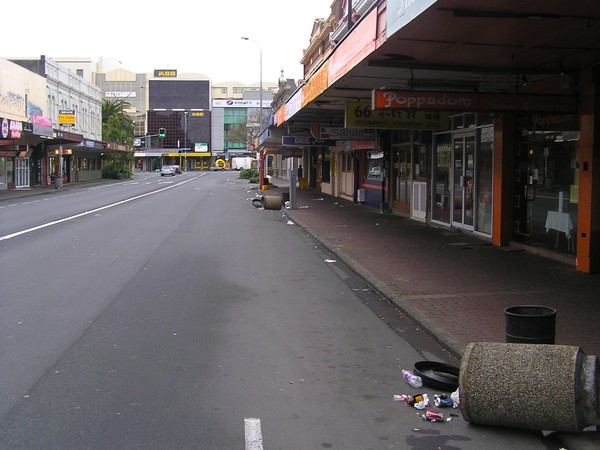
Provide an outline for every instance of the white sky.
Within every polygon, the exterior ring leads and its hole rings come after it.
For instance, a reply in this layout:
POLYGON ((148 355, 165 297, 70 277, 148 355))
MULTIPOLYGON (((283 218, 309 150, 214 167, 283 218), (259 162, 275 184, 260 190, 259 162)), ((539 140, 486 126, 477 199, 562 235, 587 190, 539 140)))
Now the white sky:
POLYGON ((122 68, 135 72, 151 72, 155 69, 176 69, 180 73, 192 72, 204 74, 214 82, 233 81, 249 84, 258 82, 260 77, 259 48, 262 48, 262 81, 277 82, 282 68, 286 77, 298 80, 304 76, 299 61, 308 46, 314 19, 328 17, 332 0, 231 0, 209 1, 171 0, 156 2, 137 0, 118 0, 59 2, 44 0, 28 0, 24 20, 5 20, 2 25, 3 45, 1 57, 69 57, 114 58, 122 63, 122 68), (243 41, 242 36, 248 37, 256 42, 243 41))

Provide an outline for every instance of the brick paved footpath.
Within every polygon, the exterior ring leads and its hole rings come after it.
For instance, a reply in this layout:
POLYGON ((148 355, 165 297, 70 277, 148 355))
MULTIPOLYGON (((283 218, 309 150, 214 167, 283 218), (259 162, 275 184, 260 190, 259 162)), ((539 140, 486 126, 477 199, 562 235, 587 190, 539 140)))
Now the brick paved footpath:
MULTIPOLYGON (((514 247, 498 248, 483 239, 455 230, 433 226, 398 215, 386 213, 362 204, 357 204, 310 190, 297 190, 296 210, 285 210, 290 218, 358 272, 418 323, 436 336, 451 351, 460 358, 467 343, 488 341, 505 342, 505 308, 521 305, 540 305, 556 309, 556 344, 580 346, 588 355, 600 355, 600 275, 591 275, 575 271, 573 259, 553 259, 514 247)), ((264 195, 280 195, 290 190, 281 181, 279 187, 264 191, 264 195)))

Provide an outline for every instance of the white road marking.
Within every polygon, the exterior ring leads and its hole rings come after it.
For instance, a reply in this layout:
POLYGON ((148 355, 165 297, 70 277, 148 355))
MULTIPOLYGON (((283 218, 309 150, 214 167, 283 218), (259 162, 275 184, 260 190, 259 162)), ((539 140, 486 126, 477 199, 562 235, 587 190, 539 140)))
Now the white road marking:
POLYGON ((263 442, 260 419, 256 418, 244 418, 245 426, 245 450, 263 450, 263 442))
POLYGON ((177 184, 175 184, 150 192, 127 199, 111 204, 68 217, 50 222, 17 232, 3 236, 0 236, 0 241, 6 240, 42 229, 65 222, 88 215, 123 204, 151 195, 179 186, 194 180, 199 177, 195 177, 188 180, 183 181, 177 184))

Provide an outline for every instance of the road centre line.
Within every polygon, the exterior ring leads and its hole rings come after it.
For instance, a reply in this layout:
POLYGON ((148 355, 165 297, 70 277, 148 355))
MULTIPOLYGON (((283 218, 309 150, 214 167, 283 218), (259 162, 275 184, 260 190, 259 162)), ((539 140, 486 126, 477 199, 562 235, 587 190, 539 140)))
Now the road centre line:
POLYGON ((256 418, 244 418, 245 426, 245 450, 263 450, 263 442, 260 419, 256 418))
POLYGON ((68 217, 40 225, 14 233, 3 236, 0 236, 0 241, 6 240, 52 226, 75 219, 107 209, 127 203, 150 195, 156 194, 169 189, 177 187, 199 178, 199 176, 187 180, 153 191, 114 203, 68 217))

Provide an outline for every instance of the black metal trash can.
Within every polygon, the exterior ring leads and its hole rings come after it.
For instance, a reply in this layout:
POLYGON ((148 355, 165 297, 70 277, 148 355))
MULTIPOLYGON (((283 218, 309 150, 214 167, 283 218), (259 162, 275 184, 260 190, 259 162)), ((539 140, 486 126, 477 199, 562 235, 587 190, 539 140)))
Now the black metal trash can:
POLYGON ((556 310, 548 307, 531 305, 522 305, 510 307, 505 309, 505 327, 506 343, 555 344, 555 332, 556 310))

